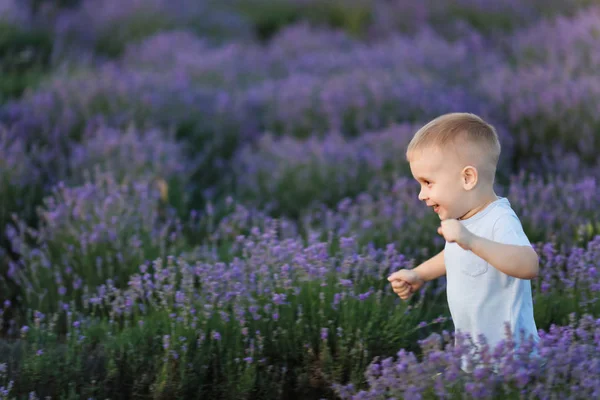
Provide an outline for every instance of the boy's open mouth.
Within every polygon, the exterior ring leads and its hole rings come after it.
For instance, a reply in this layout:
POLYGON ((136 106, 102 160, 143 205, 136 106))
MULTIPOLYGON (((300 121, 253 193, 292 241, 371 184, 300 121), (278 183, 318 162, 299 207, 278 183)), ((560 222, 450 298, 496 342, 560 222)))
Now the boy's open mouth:
POLYGON ((433 208, 434 212, 438 213, 439 209, 439 205, 434 205, 433 208))

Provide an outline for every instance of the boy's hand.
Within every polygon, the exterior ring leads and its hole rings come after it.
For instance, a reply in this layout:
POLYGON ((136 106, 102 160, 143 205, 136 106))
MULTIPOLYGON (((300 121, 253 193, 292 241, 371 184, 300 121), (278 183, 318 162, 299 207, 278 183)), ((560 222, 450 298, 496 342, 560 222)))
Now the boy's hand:
POLYGON ((455 242, 465 250, 470 250, 472 240, 474 235, 457 220, 455 219, 442 220, 441 225, 438 229, 438 233, 443 236, 446 241, 451 243, 455 242))
POLYGON ((402 269, 394 273, 387 278, 390 283, 391 281, 392 287, 394 292, 399 295, 402 300, 406 300, 414 293, 419 290, 422 285, 424 284, 424 280, 413 270, 402 269))

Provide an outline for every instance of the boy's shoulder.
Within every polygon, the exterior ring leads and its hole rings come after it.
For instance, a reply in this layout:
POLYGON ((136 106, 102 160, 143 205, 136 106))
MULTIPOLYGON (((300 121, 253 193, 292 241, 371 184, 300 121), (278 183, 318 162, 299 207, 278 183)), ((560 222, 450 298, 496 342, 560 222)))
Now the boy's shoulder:
POLYGON ((530 245, 528 238, 524 231, 522 224, 518 216, 506 198, 500 198, 497 205, 490 213, 489 217, 486 222, 490 228, 491 240, 507 244, 530 245))
POLYGON ((520 220, 507 198, 501 197, 483 210, 479 216, 474 216, 472 221, 465 225, 474 233, 495 241, 511 244, 529 244, 529 241, 524 231, 520 220))
POLYGON ((502 221, 507 220, 507 221, 518 222, 520 225, 520 220, 518 216, 512 207, 508 199, 503 197, 497 200, 497 203, 490 213, 489 220, 494 224, 498 223, 498 221, 502 221))

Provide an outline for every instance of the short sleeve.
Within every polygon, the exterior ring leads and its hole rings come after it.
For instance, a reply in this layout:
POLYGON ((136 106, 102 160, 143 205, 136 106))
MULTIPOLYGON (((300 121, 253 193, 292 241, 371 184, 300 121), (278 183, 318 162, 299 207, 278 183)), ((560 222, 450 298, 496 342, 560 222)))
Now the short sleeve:
POLYGON ((526 245, 531 246, 531 244, 523 229, 520 221, 516 215, 511 213, 512 214, 504 214, 497 219, 493 227, 493 236, 492 240, 504 244, 521 245, 525 246, 526 245))

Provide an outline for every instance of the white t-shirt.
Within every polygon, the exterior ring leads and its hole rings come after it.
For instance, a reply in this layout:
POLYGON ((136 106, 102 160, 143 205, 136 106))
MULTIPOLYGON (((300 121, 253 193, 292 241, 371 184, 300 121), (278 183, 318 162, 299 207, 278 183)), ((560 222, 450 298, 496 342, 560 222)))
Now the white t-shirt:
MULTIPOLYGON (((465 250, 455 243, 446 242, 444 254, 447 282, 447 298, 456 332, 469 333, 476 343, 480 334, 484 334, 489 345, 493 348, 502 340, 506 339, 505 322, 509 322, 515 343, 518 347, 520 340, 520 331, 524 329, 526 337, 532 334, 537 342, 539 338, 534 318, 531 285, 530 281, 510 276, 500 271, 472 252, 465 250)), ((519 219, 511 207, 508 199, 501 197, 468 219, 459 221, 474 234, 500 243, 532 246, 524 232, 519 219)))

